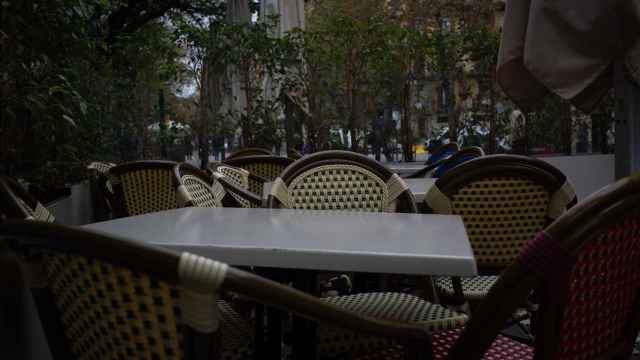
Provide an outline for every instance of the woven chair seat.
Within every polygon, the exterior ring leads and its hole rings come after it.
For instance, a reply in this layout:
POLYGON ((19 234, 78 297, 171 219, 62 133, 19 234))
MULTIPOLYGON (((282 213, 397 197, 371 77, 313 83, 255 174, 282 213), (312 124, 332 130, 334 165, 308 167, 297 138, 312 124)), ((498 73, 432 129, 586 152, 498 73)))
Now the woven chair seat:
POLYGON ((253 353, 252 330, 251 325, 244 320, 232 307, 227 301, 218 301, 217 303, 221 314, 222 326, 222 345, 221 360, 236 360, 253 359, 253 353))
MULTIPOLYGON (((533 359, 534 349, 527 345, 516 341, 499 334, 483 357, 483 359, 490 360, 526 360, 533 359)), ((446 358, 449 350, 459 336, 462 328, 458 328, 449 330, 438 332, 432 334, 432 343, 434 354, 434 359, 438 360, 446 358)), ((404 359, 404 350, 402 346, 393 346, 371 353, 366 353, 354 354, 352 360, 377 360, 404 359)))
MULTIPOLYGON (((476 276, 474 277, 462 277, 461 280, 464 298, 466 300, 475 301, 483 299, 498 279, 498 276, 476 276)), ((436 288, 439 293, 451 298, 455 295, 451 277, 438 277, 434 279, 436 288)))
MULTIPOLYGON (((427 330, 435 332, 463 326, 467 320, 467 316, 449 310, 439 305, 430 303, 412 295, 401 293, 364 293, 352 295, 323 298, 324 301, 359 314, 379 319, 406 322, 418 323, 424 326, 427 330)), ((346 353, 355 353, 365 351, 371 351, 393 347, 396 343, 389 339, 361 335, 350 331, 323 326, 318 329, 318 348, 321 354, 329 356, 346 353)))

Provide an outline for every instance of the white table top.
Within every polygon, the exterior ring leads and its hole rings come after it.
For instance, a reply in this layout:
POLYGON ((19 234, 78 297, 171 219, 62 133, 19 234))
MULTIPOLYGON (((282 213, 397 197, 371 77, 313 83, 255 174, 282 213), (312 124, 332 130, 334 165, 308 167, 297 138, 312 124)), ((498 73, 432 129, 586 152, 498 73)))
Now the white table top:
POLYGON ((470 276, 478 274, 475 262, 461 217, 455 216, 351 212, 306 211, 265 209, 215 208, 183 208, 87 225, 83 227, 166 247, 178 251, 187 251, 239 266, 252 266, 337 271, 371 272, 425 275, 451 275, 470 276))

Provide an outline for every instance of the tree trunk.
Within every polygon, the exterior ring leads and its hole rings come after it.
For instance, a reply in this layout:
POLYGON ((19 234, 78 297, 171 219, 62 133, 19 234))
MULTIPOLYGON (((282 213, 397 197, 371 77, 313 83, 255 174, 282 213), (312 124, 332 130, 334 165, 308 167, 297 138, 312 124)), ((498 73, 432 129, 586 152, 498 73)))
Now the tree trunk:
POLYGON ((497 151, 496 134, 496 118, 495 97, 494 84, 491 80, 489 86, 490 103, 489 132, 489 137, 488 150, 487 148, 489 154, 493 154, 497 151))
POLYGON ((403 154, 403 158, 405 162, 413 161, 413 155, 411 133, 411 105, 412 87, 410 82, 406 81, 404 86, 403 93, 403 115, 401 119, 401 133, 403 154))

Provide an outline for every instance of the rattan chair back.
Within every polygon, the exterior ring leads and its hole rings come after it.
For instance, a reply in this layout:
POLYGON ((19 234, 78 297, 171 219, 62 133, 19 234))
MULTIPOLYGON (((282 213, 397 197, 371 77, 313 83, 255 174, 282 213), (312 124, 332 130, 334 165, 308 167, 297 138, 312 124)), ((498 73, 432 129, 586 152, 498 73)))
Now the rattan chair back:
POLYGON ((229 166, 221 165, 216 167, 214 171, 215 171, 225 176, 228 181, 243 189, 249 189, 249 177, 250 173, 246 170, 240 168, 229 166))
POLYGON ((99 161, 95 162, 91 162, 87 167, 87 169, 96 171, 97 172, 103 174, 108 174, 108 172, 112 167, 116 166, 116 164, 109 162, 102 162, 99 161))
POLYGON ((603 189, 572 208, 535 237, 513 264, 502 275, 473 316, 465 331, 450 354, 452 359, 479 359, 501 329, 508 317, 535 291, 540 307, 537 315, 535 349, 535 359, 629 359, 640 328, 640 210, 640 174, 635 174, 603 189))
POLYGON ((269 150, 262 148, 252 147, 248 147, 250 148, 244 148, 237 151, 229 155, 226 159, 227 160, 243 157, 249 156, 262 155, 272 155, 272 154, 269 150))
POLYGON ((256 155, 224 160, 224 164, 229 166, 241 168, 246 170, 250 173, 248 180, 248 190, 256 194, 262 194, 265 182, 272 182, 279 176, 285 168, 293 162, 290 158, 265 155, 256 155))
MULTIPOLYGON (((227 334, 236 331, 234 319, 226 316, 228 304, 219 301, 220 289, 227 265, 185 253, 181 254, 102 234, 48 224, 9 223, 0 226, 0 234, 18 241, 17 252, 40 253, 45 272, 43 280, 53 296, 67 340, 66 350, 80 359, 159 359, 172 358, 243 359, 250 358, 250 354, 243 357, 231 356, 234 351, 224 339, 227 334), (221 328, 223 332, 222 346, 216 349, 220 342, 215 340, 221 328), (222 351, 232 352, 225 355, 222 351)), ((245 350, 252 351, 249 345, 245 350)))
MULTIPOLYGON (((213 176, 222 186, 226 194, 222 200, 223 207, 255 208, 263 207, 263 197, 258 195, 250 191, 245 187, 239 185, 236 178, 227 176, 219 172, 215 171, 212 172, 213 176)), ((244 171, 246 170, 238 169, 244 171)))
POLYGON ((499 270, 509 265, 518 256, 524 244, 576 201, 575 193, 572 185, 563 173, 549 164, 540 160, 522 156, 494 155, 479 158, 466 162, 450 170, 431 187, 425 198, 426 207, 431 211, 440 214, 454 214, 462 217, 479 267, 499 270))
POLYGON ((204 172, 197 168, 187 163, 181 163, 175 167, 175 172, 176 178, 179 184, 178 191, 178 203, 182 206, 211 207, 222 207, 222 200, 225 195, 225 191, 220 183, 204 172))
POLYGON ((0 220, 14 219, 34 220, 48 222, 54 222, 55 218, 47 208, 33 197, 24 187, 15 180, 8 177, 2 176, 0 179, 0 220))
POLYGON ((114 191, 114 212, 117 217, 137 215, 154 212, 177 208, 178 204, 177 189, 179 185, 175 175, 175 167, 178 163, 167 161, 137 161, 115 166, 109 170, 114 191))
POLYGON ((288 167, 274 183, 272 187, 268 202, 268 207, 279 207, 299 209, 328 210, 354 210, 363 211, 416 212, 415 200, 406 183, 397 175, 376 161, 358 153, 343 151, 325 151, 312 154, 300 159, 288 167))

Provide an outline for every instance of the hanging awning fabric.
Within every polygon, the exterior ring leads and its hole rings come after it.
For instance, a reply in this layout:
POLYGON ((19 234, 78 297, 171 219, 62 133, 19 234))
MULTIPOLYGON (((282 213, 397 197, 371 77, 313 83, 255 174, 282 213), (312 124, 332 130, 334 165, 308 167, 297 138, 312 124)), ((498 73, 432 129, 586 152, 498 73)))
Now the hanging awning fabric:
POLYGON ((521 108, 532 109, 542 103, 543 98, 551 92, 570 101, 581 110, 589 112, 593 109, 612 86, 612 65, 615 60, 624 58, 630 74, 640 84, 640 0, 507 0, 497 72, 497 80, 508 96, 521 108))

